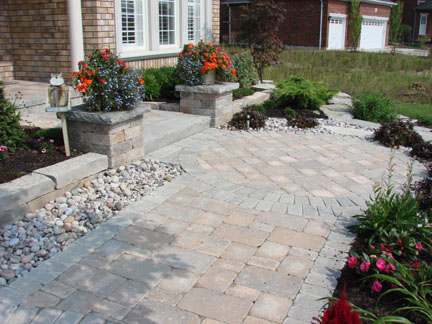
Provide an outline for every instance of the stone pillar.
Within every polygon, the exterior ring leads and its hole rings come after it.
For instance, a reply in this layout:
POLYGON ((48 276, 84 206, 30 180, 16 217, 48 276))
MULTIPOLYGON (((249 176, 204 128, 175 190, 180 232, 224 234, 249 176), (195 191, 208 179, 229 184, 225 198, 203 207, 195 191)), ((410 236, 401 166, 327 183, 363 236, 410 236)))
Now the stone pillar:
POLYGON ((72 71, 78 70, 78 62, 84 60, 84 45, 83 32, 82 15, 81 0, 68 0, 68 7, 69 29, 70 49, 71 61, 71 65, 72 71))
POLYGON ((109 112, 87 112, 82 107, 78 107, 66 113, 66 118, 68 122, 68 130, 71 148, 84 152, 91 152, 103 154, 108 156, 109 167, 114 168, 143 158, 144 154, 143 129, 143 111, 140 109, 135 109, 131 111, 109 112))
POLYGON ((184 113, 207 116, 211 117, 211 126, 214 127, 219 126, 231 120, 233 114, 236 112, 234 108, 232 91, 239 88, 239 83, 224 83, 209 85, 192 86, 180 85, 176 86, 176 91, 180 91, 180 111, 184 113))

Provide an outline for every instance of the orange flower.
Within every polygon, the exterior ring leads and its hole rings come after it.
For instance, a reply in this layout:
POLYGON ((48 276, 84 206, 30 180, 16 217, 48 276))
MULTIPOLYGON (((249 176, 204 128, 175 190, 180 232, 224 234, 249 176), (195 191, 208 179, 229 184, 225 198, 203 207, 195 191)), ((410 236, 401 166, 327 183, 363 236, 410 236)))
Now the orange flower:
POLYGON ((88 88, 86 84, 82 83, 78 84, 76 87, 77 91, 81 93, 85 93, 86 92, 88 88))
POLYGON ((139 78, 141 79, 138 79, 138 81, 140 85, 144 85, 145 82, 143 78, 139 78))
POLYGON ((236 77, 237 76, 237 72, 236 69, 232 68, 234 69, 231 69, 231 72, 232 76, 236 77))
POLYGON ((93 82, 93 80, 89 79, 85 79, 83 82, 87 87, 91 85, 93 82))
POLYGON ((195 46, 191 43, 189 43, 187 46, 188 49, 191 49, 195 46))

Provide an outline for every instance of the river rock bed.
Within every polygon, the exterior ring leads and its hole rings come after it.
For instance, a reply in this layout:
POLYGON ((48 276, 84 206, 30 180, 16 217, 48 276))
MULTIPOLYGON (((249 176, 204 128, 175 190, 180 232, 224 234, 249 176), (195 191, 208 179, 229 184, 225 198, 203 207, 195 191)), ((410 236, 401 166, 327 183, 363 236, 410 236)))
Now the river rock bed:
POLYGON ((30 270, 62 250, 68 245, 116 214, 126 206, 173 179, 184 172, 180 165, 155 161, 148 159, 135 162, 129 165, 105 171, 92 180, 87 181, 80 187, 64 194, 35 212, 26 214, 23 219, 13 224, 7 225, 0 230, 0 285, 4 285, 18 277, 25 271, 30 270))

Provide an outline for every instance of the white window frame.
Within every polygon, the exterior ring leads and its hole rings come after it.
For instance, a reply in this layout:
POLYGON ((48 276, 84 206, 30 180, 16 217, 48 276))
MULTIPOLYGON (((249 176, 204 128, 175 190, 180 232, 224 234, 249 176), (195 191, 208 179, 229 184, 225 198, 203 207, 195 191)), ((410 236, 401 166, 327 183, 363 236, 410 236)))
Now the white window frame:
MULTIPOLYGON (((135 46, 132 44, 122 44, 122 31, 121 0, 115 0, 116 24, 116 33, 117 53, 120 57, 125 58, 141 57, 170 54, 176 54, 181 50, 184 44, 191 43, 188 40, 188 17, 187 12, 188 0, 175 0, 175 44, 161 45, 159 42, 159 0, 134 0, 137 1, 142 1, 143 13, 143 46, 135 46)), ((200 0, 200 15, 199 19, 200 23, 199 38, 207 41, 212 40, 212 0, 200 0)))
POLYGON ((422 13, 420 14, 419 25, 419 36, 426 36, 427 34, 428 19, 429 14, 427 13, 422 13), (422 22, 422 18, 426 19, 425 20, 425 24, 424 25, 420 22, 422 22), (422 29, 423 25, 424 27, 424 32, 422 29))

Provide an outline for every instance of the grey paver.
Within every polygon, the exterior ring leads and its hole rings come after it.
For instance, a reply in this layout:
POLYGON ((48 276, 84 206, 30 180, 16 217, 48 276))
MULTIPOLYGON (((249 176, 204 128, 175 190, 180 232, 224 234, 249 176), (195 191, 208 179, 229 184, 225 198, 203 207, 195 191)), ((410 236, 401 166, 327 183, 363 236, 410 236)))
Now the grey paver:
POLYGON ((41 310, 33 320, 32 323, 37 324, 42 324, 53 323, 61 316, 62 312, 62 311, 55 309, 46 308, 41 310))
POLYGON ((195 314, 188 312, 183 311, 169 305, 154 301, 149 300, 145 300, 140 304, 139 304, 130 311, 125 318, 123 322, 130 324, 142 324, 144 323, 149 324, 153 323, 180 324, 199 324, 201 321, 199 317, 195 314))
POLYGON ((250 312, 253 316, 275 322, 279 323, 285 318, 292 303, 290 299, 280 297, 267 294, 262 294, 255 303, 250 312))
POLYGON ((55 324, 77 324, 83 317, 83 315, 78 313, 69 311, 64 311, 60 316, 55 322, 55 324))

